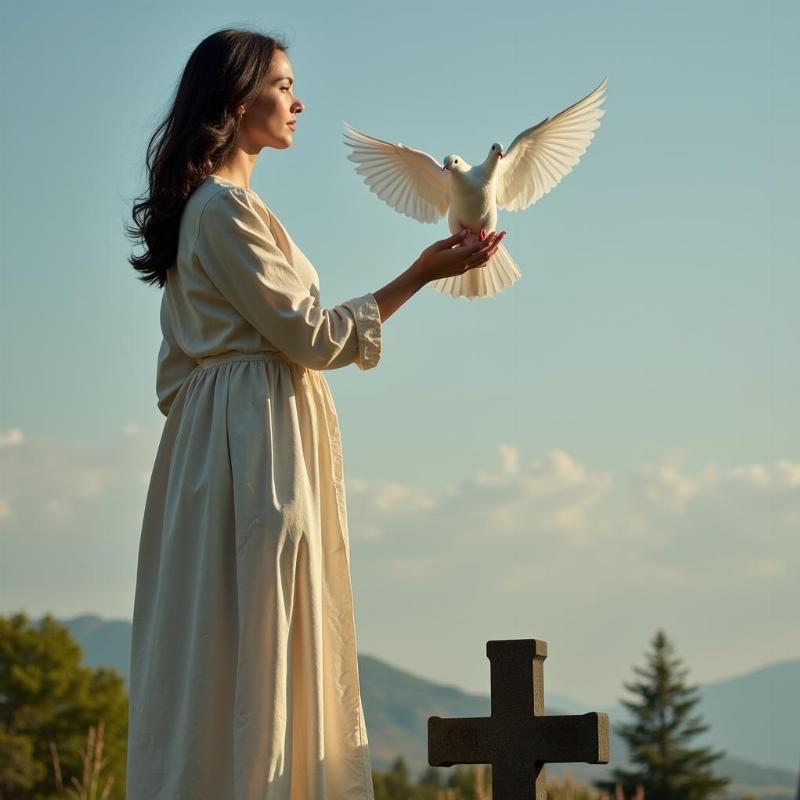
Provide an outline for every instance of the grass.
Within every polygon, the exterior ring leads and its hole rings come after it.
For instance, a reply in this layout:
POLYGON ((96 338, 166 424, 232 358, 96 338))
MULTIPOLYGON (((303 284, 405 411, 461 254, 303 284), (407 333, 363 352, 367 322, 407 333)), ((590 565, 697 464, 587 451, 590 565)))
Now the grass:
POLYGON ((101 760, 104 746, 104 720, 101 719, 97 728, 90 726, 87 738, 87 748, 82 752, 83 774, 80 782, 74 775, 70 779, 75 788, 63 786, 60 762, 56 745, 53 741, 48 742, 52 758, 56 783, 59 798, 67 798, 71 800, 108 800, 109 795, 114 781, 114 775, 108 776, 101 794, 98 795, 101 771, 107 762, 101 760))

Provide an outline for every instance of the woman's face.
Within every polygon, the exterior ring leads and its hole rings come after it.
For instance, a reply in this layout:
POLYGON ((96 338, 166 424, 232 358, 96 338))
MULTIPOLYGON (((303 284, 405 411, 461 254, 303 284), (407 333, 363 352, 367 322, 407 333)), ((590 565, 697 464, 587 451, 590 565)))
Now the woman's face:
POLYGON ((295 95, 293 89, 294 76, 289 59, 283 51, 276 49, 273 55, 271 66, 258 97, 245 111, 240 124, 240 135, 249 146, 248 151, 257 152, 264 147, 284 149, 292 145, 293 126, 289 126, 304 109, 304 105, 295 95))

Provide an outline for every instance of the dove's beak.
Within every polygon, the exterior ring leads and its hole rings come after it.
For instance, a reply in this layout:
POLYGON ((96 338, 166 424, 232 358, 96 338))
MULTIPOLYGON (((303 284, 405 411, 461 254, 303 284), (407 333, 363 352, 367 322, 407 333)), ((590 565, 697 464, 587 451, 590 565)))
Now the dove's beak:
POLYGON ((447 169, 446 165, 443 165, 442 168, 443 172, 444 171, 447 169))
POLYGON ((505 154, 502 150, 499 154, 499 158, 503 158, 505 154))

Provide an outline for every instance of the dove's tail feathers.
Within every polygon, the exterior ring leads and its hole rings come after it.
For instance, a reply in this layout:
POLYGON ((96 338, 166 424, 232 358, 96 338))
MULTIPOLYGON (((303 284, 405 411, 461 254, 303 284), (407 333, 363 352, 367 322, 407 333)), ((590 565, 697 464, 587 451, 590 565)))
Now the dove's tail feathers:
POLYGON ((438 279, 428 284, 436 291, 456 297, 462 297, 469 300, 480 298, 490 297, 509 287, 521 277, 521 272, 502 243, 492 257, 485 265, 468 270, 461 275, 438 279))

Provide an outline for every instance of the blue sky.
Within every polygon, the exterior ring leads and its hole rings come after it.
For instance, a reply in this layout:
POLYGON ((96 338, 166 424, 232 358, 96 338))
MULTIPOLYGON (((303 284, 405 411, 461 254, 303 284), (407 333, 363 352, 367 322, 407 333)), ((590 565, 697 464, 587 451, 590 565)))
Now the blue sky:
POLYGON ((139 530, 146 483, 163 421, 153 395, 160 293, 135 279, 123 230, 134 197, 144 190, 144 149, 194 46, 213 29, 243 24, 288 36, 297 92, 305 104, 291 150, 263 150, 251 183, 320 272, 322 301, 330 306, 387 284, 448 228, 422 224, 396 213, 369 191, 346 158, 342 120, 372 135, 422 148, 438 158, 455 151, 474 163, 494 140, 507 145, 518 132, 576 102, 608 75, 606 114, 583 161, 553 191, 522 213, 501 212, 499 224, 524 277, 496 298, 466 303, 423 289, 385 323, 379 367, 328 372, 343 434, 359 649, 428 677, 479 691, 488 690, 487 638, 546 638, 550 644, 548 686, 587 701, 612 701, 658 624, 668 628, 698 679, 711 680, 800 654, 796 619, 800 513, 796 211, 798 114, 793 83, 799 64, 789 44, 800 15, 790 2, 702 3, 459 2, 379 4, 138 3, 2 4, 0 31, 2 238, 0 449, 3 490, 0 494, 0 610, 131 616, 139 530))

